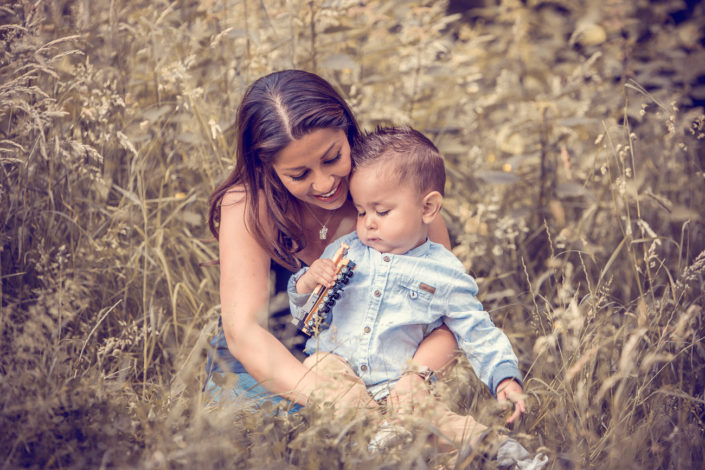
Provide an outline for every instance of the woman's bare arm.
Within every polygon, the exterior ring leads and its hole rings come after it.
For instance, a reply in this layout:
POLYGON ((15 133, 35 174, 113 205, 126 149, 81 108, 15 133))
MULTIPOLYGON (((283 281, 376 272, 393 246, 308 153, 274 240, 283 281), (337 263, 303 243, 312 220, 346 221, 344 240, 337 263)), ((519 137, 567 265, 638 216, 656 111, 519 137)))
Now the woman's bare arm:
POLYGON ((271 391, 297 403, 305 403, 317 383, 317 375, 309 371, 263 325, 267 317, 269 290, 270 257, 245 227, 245 196, 243 192, 226 193, 222 203, 219 233, 220 279, 220 291, 223 327, 229 350, 255 379, 271 391))
POLYGON ((440 214, 438 214, 429 227, 429 239, 434 242, 441 244, 449 250, 451 249, 450 243, 450 239, 448 231, 446 224, 444 220, 440 214))

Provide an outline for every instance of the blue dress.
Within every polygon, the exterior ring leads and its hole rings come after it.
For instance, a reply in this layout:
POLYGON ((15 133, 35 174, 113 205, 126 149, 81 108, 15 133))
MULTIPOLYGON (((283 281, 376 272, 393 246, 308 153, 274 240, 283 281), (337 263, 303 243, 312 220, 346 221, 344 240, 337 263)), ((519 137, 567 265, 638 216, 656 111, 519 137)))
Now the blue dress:
MULTIPOLYGON (((289 401, 271 392, 261 385, 248 373, 244 367, 229 351, 222 326, 222 320, 220 318, 218 332, 211 340, 206 367, 207 377, 203 390, 211 396, 213 402, 218 402, 222 400, 238 400, 247 399, 255 406, 260 407, 267 402, 274 404, 289 403, 289 412, 294 412, 301 409, 301 405, 289 401), (234 374, 238 377, 233 389, 224 390, 222 386, 217 384, 213 377, 217 375, 234 374)), ((295 328, 290 322, 291 318, 289 308, 272 313, 269 320, 269 329, 292 353, 296 357, 302 360, 305 356, 303 349, 306 337, 295 328)), ((286 292, 287 283, 291 273, 287 269, 272 261, 271 268, 275 275, 275 292, 286 292)))

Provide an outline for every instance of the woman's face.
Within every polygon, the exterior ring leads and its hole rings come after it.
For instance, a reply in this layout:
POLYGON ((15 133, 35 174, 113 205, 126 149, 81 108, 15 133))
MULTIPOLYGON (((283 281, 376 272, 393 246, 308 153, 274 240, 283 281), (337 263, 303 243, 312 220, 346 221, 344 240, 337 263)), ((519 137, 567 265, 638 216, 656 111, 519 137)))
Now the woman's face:
POLYGON ((345 203, 348 193, 348 179, 351 169, 350 147, 346 134, 343 130, 335 128, 319 128, 290 143, 275 156, 273 167, 281 182, 292 195, 302 201, 327 210, 333 210, 340 207, 345 203))

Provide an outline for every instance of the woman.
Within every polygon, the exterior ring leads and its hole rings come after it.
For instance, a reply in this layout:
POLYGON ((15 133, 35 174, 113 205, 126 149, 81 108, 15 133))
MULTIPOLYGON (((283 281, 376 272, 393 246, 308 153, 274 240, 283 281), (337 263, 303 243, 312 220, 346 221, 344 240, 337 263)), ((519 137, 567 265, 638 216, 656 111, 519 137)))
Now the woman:
MULTIPOLYGON (((238 111, 237 128, 236 166, 229 176, 213 193, 210 200, 210 229, 219 241, 222 330, 214 340, 221 359, 214 363, 239 375, 235 394, 260 395, 278 395, 272 401, 284 399, 303 405, 326 380, 309 370, 265 327, 268 307, 270 267, 273 261, 293 272, 304 263, 309 264, 319 257, 328 243, 355 229, 356 212, 348 196, 348 177, 351 169, 350 144, 359 132, 356 120, 345 102, 329 83, 316 75, 298 70, 287 70, 266 75, 254 82, 246 92, 238 111)), ((425 339, 413 358, 417 364, 438 370, 453 357, 458 344, 447 328, 439 328, 425 339)), ((445 224, 440 216, 432 226, 430 239, 449 247, 449 238, 445 224)), ((359 404, 370 398, 345 396, 328 389, 343 405, 359 404)), ((422 378, 409 373, 395 388, 399 390, 422 378)), ((219 389, 210 376, 207 387, 212 393, 219 389)))

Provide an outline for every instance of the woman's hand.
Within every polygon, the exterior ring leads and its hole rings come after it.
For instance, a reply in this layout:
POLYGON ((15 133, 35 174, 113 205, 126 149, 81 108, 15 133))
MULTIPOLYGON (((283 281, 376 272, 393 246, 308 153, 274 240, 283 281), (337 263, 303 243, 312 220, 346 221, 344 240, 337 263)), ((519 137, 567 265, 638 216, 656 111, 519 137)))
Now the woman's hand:
POLYGON ((522 386, 518 382, 511 378, 503 379, 498 385, 497 390, 497 399, 500 404, 505 403, 514 403, 514 412, 506 421, 507 425, 513 423, 521 417, 521 416, 526 410, 522 386))
POLYGON ((427 406, 432 399, 424 380, 422 377, 414 373, 404 373, 393 387, 387 399, 387 406, 400 414, 411 414, 416 407, 423 406, 427 406))
POLYGON ((302 294, 309 294, 320 284, 326 287, 331 287, 335 284, 336 278, 336 264, 330 259, 325 259, 321 258, 313 262, 310 267, 299 279, 296 284, 297 293, 302 294))
POLYGON ((309 397, 309 402, 316 402, 332 406, 336 416, 341 416, 350 410, 357 409, 364 409, 379 411, 379 407, 368 392, 364 383, 355 373, 347 362, 339 356, 331 353, 317 352, 305 359, 304 364, 316 377, 315 388, 309 397))

